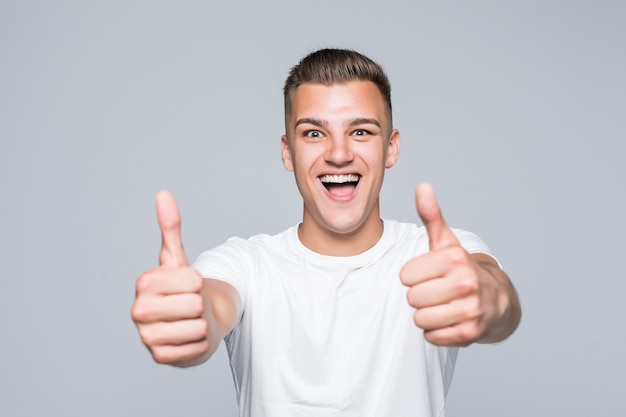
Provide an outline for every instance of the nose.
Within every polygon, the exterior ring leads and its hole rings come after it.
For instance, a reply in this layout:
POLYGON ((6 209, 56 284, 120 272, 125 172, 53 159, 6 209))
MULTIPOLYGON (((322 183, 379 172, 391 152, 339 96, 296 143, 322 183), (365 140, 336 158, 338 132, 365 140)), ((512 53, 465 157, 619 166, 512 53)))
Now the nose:
POLYGON ((325 157, 326 161, 331 164, 338 166, 342 166, 348 164, 353 161, 353 156, 350 143, 350 139, 342 135, 332 136, 328 142, 328 148, 325 157))

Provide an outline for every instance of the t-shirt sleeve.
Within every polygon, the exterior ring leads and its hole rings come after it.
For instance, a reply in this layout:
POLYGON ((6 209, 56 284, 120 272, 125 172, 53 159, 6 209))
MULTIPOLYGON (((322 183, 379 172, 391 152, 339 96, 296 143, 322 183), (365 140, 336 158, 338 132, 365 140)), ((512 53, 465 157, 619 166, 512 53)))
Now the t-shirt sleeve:
POLYGON ((226 282, 233 286, 237 291, 244 305, 247 298, 247 279, 251 276, 254 266, 251 260, 252 256, 252 244, 248 241, 240 238, 234 237, 223 244, 202 253, 198 257, 192 266, 205 278, 210 278, 226 282))
POLYGON ((452 230, 463 247, 469 254, 476 253, 481 253, 486 254, 493 258, 498 264, 501 267, 500 263, 483 240, 474 233, 459 229, 453 229, 452 230))

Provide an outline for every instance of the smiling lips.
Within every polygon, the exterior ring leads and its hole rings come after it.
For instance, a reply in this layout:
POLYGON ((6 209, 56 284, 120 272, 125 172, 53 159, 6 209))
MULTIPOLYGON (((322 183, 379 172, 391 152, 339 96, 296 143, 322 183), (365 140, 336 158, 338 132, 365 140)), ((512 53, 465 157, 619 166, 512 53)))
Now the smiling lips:
POLYGON ((360 176, 355 174, 345 174, 343 175, 323 175, 319 177, 322 183, 332 196, 339 197, 347 197, 353 193, 360 179, 360 176))

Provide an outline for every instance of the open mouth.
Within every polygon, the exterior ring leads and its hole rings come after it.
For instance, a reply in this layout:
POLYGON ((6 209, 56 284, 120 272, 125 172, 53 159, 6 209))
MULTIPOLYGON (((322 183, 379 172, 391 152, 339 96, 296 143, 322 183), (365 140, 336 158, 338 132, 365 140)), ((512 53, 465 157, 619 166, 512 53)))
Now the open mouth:
POLYGON ((319 177, 321 181, 324 186, 332 195, 339 196, 345 196, 351 194, 355 189, 360 179, 360 176, 355 174, 346 174, 344 175, 323 175, 319 177))

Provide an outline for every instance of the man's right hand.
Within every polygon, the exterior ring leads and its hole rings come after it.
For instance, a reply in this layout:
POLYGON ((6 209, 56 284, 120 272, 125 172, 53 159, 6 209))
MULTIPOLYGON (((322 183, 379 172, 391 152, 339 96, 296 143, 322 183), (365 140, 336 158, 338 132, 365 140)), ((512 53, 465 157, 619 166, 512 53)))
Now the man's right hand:
POLYGON ((204 278, 197 271, 189 266, 181 240, 181 216, 175 200, 171 193, 162 190, 157 196, 156 204, 158 221, 162 234, 162 245, 159 259, 160 267, 146 272, 139 276, 136 283, 136 297, 131 310, 131 315, 137 327, 143 343, 147 346, 156 362, 178 366, 186 366, 198 364, 207 359, 210 354, 209 329, 207 314, 208 301, 203 291, 204 278))

